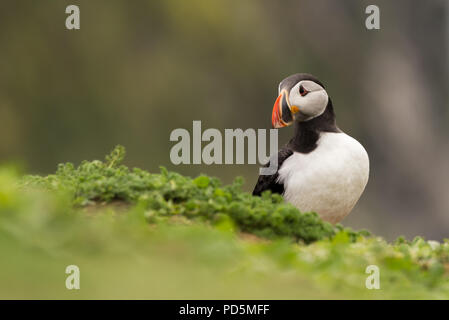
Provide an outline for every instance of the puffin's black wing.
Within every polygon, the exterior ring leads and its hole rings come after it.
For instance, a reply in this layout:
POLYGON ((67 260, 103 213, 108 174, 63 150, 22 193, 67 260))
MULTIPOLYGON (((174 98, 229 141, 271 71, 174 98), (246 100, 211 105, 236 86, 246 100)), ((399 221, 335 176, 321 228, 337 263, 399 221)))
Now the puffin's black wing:
MULTIPOLYGON (((278 171, 281 166, 285 160, 293 154, 293 150, 287 147, 284 147, 278 151, 278 169, 275 174, 271 175, 260 175, 257 182, 252 194, 255 195, 260 196, 263 191, 267 190, 271 190, 272 193, 277 193, 282 195, 284 191, 284 184, 277 182, 278 176, 278 171)), ((268 162, 265 167, 269 166, 270 162, 268 162)))

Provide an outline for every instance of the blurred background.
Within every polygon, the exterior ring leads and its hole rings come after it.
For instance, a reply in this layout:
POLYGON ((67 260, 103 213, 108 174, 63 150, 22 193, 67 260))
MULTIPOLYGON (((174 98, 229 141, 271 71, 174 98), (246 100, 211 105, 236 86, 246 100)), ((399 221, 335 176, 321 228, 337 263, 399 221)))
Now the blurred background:
MULTIPOLYGON (((127 148, 126 164, 156 172, 161 165, 184 174, 193 176, 203 173, 216 176, 228 184, 237 176, 245 176, 244 189, 251 192, 258 175, 258 165, 171 165, 169 154, 174 142, 169 141, 170 132, 178 127, 192 131, 192 120, 201 120, 203 129, 210 128, 270 128, 272 107, 277 94, 278 83, 288 75, 299 72, 311 72, 323 82, 333 100, 340 128, 361 142, 370 154, 371 174, 367 189, 354 210, 342 224, 355 228, 366 228, 391 240, 403 234, 409 238, 419 234, 437 240, 449 237, 449 79, 449 1, 348 1, 318 0, 277 2, 268 0, 240 1, 190 1, 98 0, 94 1, 2 0, 0 6, 0 163, 19 163, 29 173, 46 174, 54 172, 58 163, 101 158, 119 143, 127 148), (70 4, 79 5, 81 13, 81 30, 65 29, 65 7, 70 4), (380 7, 380 30, 369 31, 365 27, 365 9, 371 3, 380 7)), ((292 134, 292 127, 280 130, 280 144, 285 144, 292 134)))

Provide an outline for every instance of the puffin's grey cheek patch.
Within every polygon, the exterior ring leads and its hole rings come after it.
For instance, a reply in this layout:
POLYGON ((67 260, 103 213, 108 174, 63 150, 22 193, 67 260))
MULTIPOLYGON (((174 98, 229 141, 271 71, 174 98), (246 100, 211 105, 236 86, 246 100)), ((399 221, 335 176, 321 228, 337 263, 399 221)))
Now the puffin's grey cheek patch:
POLYGON ((287 98, 286 95, 283 95, 281 103, 282 115, 282 119, 285 123, 289 123, 293 121, 292 113, 291 112, 287 102, 287 98))

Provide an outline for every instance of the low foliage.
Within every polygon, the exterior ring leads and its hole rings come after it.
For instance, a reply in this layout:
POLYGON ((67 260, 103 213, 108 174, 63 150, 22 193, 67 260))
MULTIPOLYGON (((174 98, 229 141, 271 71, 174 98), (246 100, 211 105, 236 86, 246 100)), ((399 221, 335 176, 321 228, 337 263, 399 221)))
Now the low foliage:
MULTIPOLYGON (((301 213, 292 205, 284 203, 281 196, 267 192, 260 198, 241 191, 242 179, 237 178, 232 185, 222 186, 218 179, 202 175, 194 179, 161 168, 161 173, 155 174, 136 168, 131 170, 120 163, 124 160, 125 150, 119 145, 106 157, 106 161, 85 161, 77 168, 70 163, 60 165, 55 175, 43 177, 37 176, 29 176, 24 179, 24 185, 33 186, 42 186, 51 190, 65 190, 74 200, 75 205, 84 206, 100 202, 123 201, 133 204, 137 203, 147 209, 145 215, 149 222, 160 222, 176 216, 182 216, 195 220, 208 221, 214 223, 227 223, 242 231, 254 233, 260 236, 271 238, 280 236, 291 237, 308 243, 333 236, 342 226, 334 227, 330 224, 322 221, 316 213, 301 213)), ((347 230, 355 238, 358 233, 347 230)))
POLYGON ((137 169, 131 170, 121 164, 125 151, 119 146, 103 161, 84 162, 76 168, 70 164, 60 165, 55 175, 20 177, 12 168, 0 167, 0 249, 3 257, 0 262, 0 298, 243 298, 434 298, 449 299, 449 242, 431 242, 418 237, 411 242, 401 238, 392 244, 363 232, 356 232, 323 222, 314 213, 301 213, 269 192, 262 197, 254 197, 241 191, 241 180, 225 187, 216 179, 204 176, 193 179, 162 169, 161 173, 153 174, 137 169), (82 291, 69 291, 64 288, 65 267, 71 264, 79 265, 82 275, 82 291), (380 270, 380 290, 367 290, 365 268, 375 264, 380 270), (260 237, 249 236, 250 232, 260 237))

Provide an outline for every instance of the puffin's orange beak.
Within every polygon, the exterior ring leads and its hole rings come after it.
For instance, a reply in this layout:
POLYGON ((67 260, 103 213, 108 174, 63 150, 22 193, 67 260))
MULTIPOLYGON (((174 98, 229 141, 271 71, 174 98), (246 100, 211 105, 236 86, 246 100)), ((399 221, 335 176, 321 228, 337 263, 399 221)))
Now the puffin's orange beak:
POLYGON ((280 102, 282 98, 282 94, 280 94, 276 100, 273 108, 272 115, 272 124, 273 128, 279 128, 284 127, 287 125, 282 121, 281 116, 280 102))
POLYGON ((287 95, 288 95, 287 91, 283 90, 277 98, 274 105, 272 115, 272 124, 273 128, 280 128, 285 127, 289 125, 293 122, 293 116, 287 99, 287 95))

